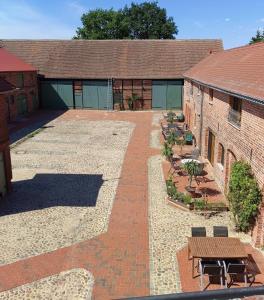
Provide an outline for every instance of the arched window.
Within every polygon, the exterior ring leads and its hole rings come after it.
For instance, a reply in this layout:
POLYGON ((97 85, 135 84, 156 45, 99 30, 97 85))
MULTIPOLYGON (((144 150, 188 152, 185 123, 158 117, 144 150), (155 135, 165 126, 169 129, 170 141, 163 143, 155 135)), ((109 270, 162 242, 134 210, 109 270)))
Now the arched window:
POLYGON ((225 160, 225 151, 224 146, 220 143, 219 142, 218 153, 218 163, 219 163, 223 166, 224 166, 225 160))

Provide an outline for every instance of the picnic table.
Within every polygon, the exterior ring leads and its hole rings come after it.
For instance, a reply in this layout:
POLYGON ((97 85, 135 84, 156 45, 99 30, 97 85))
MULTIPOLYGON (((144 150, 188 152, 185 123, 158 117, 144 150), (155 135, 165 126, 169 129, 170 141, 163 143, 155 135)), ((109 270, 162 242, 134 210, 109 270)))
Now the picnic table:
POLYGON ((248 256, 243 243, 238 238, 222 237, 188 237, 188 258, 192 257, 192 275, 194 278, 194 258, 198 259, 213 260, 236 259, 242 259, 247 260, 248 256))

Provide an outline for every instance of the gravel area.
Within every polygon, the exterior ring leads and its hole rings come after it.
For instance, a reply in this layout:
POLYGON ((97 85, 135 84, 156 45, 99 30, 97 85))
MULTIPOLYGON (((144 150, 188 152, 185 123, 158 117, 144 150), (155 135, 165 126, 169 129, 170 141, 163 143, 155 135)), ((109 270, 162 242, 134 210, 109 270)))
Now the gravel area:
POLYGON ((152 122, 152 126, 159 126, 160 128, 160 122, 163 118, 163 113, 165 112, 155 112, 157 113, 153 113, 152 122))
POLYGON ((13 170, 13 191, 0 206, 0 264, 7 264, 25 258, 51 251, 74 244, 106 232, 113 202, 120 174, 124 156, 134 125, 128 122, 118 121, 83 121, 79 120, 67 121, 58 119, 46 125, 44 130, 12 148, 11 155, 13 170))
POLYGON ((150 248, 150 282, 151 294, 165 294, 179 292, 181 291, 176 252, 187 244, 187 237, 190 236, 191 226, 205 226, 207 230, 208 235, 212 237, 212 225, 219 225, 228 226, 230 236, 238 237, 245 242, 250 242, 250 236, 235 232, 230 213, 222 213, 216 216, 206 219, 202 216, 189 212, 185 212, 174 207, 166 203, 166 188, 162 168, 162 157, 158 155, 150 158, 148 163, 149 189, 149 226, 150 248))
POLYGON ((153 148, 157 149, 161 149, 162 147, 160 143, 160 131, 161 133, 160 129, 155 129, 157 130, 152 130, 151 132, 150 143, 150 147, 153 148))
POLYGON ((84 269, 73 269, 73 270, 62 272, 56 275, 48 277, 42 279, 29 284, 26 284, 4 292, 0 292, 0 299, 19 300, 33 299, 44 300, 50 299, 51 300, 88 300, 92 298, 92 292, 94 281, 93 276, 89 272, 84 269))

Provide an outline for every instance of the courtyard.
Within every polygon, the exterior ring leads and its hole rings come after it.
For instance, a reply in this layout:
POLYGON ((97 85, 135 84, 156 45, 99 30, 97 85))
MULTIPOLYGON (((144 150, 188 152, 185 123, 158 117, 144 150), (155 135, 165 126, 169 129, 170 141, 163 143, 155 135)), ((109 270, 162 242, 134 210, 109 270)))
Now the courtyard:
MULTIPOLYGON (((170 205, 165 201, 166 195, 165 175, 163 169, 164 160, 160 154, 161 148, 160 112, 107 112, 70 110, 48 122, 26 136, 12 144, 13 182, 14 191, 1 205, 1 234, 0 299, 19 299, 29 297, 60 299, 65 296, 69 299, 105 299, 173 293, 199 289, 197 282, 188 280, 190 265, 186 258, 186 250, 187 240, 192 226, 205 226, 209 235, 212 235, 212 225, 224 225, 228 227, 230 236, 239 238, 246 243, 250 243, 250 236, 235 232, 230 212, 223 212, 207 219, 203 216, 190 212, 183 211, 170 205)), ((257 252, 257 263, 262 274, 263 264, 261 253, 257 252)), ((31 126, 36 127, 34 123, 26 125, 27 133, 31 126)))

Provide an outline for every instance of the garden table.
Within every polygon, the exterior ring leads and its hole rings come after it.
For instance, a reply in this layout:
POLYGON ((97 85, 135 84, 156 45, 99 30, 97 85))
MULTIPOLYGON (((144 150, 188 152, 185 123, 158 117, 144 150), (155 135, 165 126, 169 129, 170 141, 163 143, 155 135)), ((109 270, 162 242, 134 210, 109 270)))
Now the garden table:
POLYGON ((222 237, 188 237, 188 259, 191 255, 192 259, 192 275, 194 278, 194 259, 197 258, 208 260, 240 259, 247 259, 248 255, 245 249, 244 245, 238 238, 222 237))

